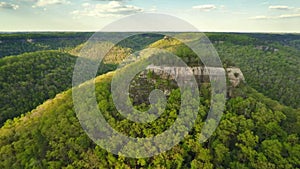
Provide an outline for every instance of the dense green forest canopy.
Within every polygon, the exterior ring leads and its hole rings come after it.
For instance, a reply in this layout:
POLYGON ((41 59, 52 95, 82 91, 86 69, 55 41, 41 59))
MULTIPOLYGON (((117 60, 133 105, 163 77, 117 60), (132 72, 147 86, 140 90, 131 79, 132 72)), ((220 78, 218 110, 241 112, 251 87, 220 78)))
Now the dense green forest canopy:
MULTIPOLYGON (((235 66, 240 68, 246 78, 246 84, 242 83, 237 87, 232 89, 231 97, 228 97, 224 114, 217 129, 209 140, 202 144, 199 143, 200 133, 211 104, 209 84, 200 86, 199 110, 195 125, 183 141, 168 151, 150 158, 134 159, 112 154, 95 144, 84 132, 74 112, 71 87, 72 74, 77 57, 73 56, 78 54, 88 37, 91 33, 31 33, 26 34, 0 34, 0 51, 3 56, 14 54, 25 53, 20 55, 0 58, 0 125, 5 124, 0 129, 0 168, 196 168, 254 168, 261 169, 278 168, 289 169, 300 168, 300 134, 299 63, 299 35, 246 34, 228 33, 208 33, 207 35, 216 48, 225 67, 235 66), (25 50, 18 48, 20 44, 18 39, 23 39, 22 43, 26 40, 25 50), (47 49, 61 49, 57 51, 44 51, 23 53, 27 51, 37 51, 47 49), (14 43, 2 43, 7 39, 14 43), (74 37, 79 37, 74 41, 68 41, 74 37)), ((196 56, 193 51, 174 39, 165 39, 159 34, 141 34, 123 41, 116 45, 107 56, 104 64, 99 69, 98 76, 95 80, 96 85, 95 92, 99 108, 109 124, 119 132, 134 137, 149 137, 163 132, 173 124, 178 115, 181 97, 179 90, 173 81, 164 80, 152 74, 146 75, 153 81, 135 81, 130 89, 131 98, 136 109, 147 110, 149 105, 146 99, 141 100, 137 97, 147 97, 152 89, 157 88, 168 91, 166 110, 158 119, 150 123, 135 123, 122 116, 116 109, 113 103, 111 91, 111 79, 115 72, 101 74, 114 70, 123 59, 131 53, 147 47, 166 49, 181 57, 184 61, 193 63, 196 56)), ((93 60, 86 60, 87 64, 94 64, 93 60)))
POLYGON ((67 33, 61 32, 55 32, 53 33, 47 32, 42 33, 0 33, 0 58, 5 56, 23 54, 21 53, 48 50, 66 50, 70 48, 73 48, 78 45, 88 40, 92 33, 79 33, 71 32, 67 33))
MULTIPOLYGON (((272 43, 271 42, 262 40, 257 43, 240 43, 239 39, 233 40, 225 40, 220 44, 217 38, 213 42, 215 47, 218 52, 220 57, 225 64, 234 65, 240 68, 245 76, 247 83, 255 89, 269 97, 289 106, 296 108, 300 108, 300 95, 299 97, 300 90, 299 86, 300 82, 300 71, 299 67, 300 63, 300 55, 299 51, 293 47, 280 45, 276 41, 272 43)), ((247 37, 251 40, 245 40, 251 42, 252 37, 247 37)))
MULTIPOLYGON (((299 119, 299 112, 293 109, 287 108, 295 114, 298 119, 294 122, 289 122, 283 106, 278 103, 267 98, 245 85, 235 89, 235 96, 228 100, 224 114, 219 126, 211 138, 203 144, 198 143, 203 121, 209 108, 209 102, 206 89, 202 88, 201 102, 196 123, 189 135, 179 144, 168 151, 150 158, 135 159, 114 155, 94 144, 83 131, 73 110, 71 89, 62 93, 38 107, 30 113, 22 117, 7 121, 5 125, 0 129, 0 168, 7 168, 132 168, 255 168, 259 169, 280 168, 299 168, 300 164, 299 119), (297 130, 289 130, 289 126, 297 130)), ((178 100, 180 100, 180 94, 178 89, 172 90, 165 113, 159 119, 154 121, 153 125, 147 124, 137 124, 123 118, 116 110, 113 104, 110 92, 110 84, 113 73, 109 73, 96 78, 96 96, 99 108, 109 124, 120 132, 132 136, 151 136, 164 131, 167 126, 172 125, 177 116, 178 110, 178 100)))
POLYGON ((123 40, 116 45, 118 45, 125 48, 130 48, 134 51, 138 51, 146 48, 151 44, 163 38, 165 36, 161 34, 151 33, 146 33, 148 34, 143 33, 139 33, 139 34, 132 36, 129 37, 123 40))
MULTIPOLYGON (((27 53, 17 56, 11 56, 0 59, 0 106, 1 104, 0 113, 0 126, 8 119, 11 119, 24 113, 30 111, 48 99, 54 97, 55 95, 72 87, 72 78, 74 66, 76 62, 77 57, 68 54, 55 51, 41 51, 39 52, 27 53)), ((99 70, 98 75, 114 69, 117 67, 111 64, 103 64, 99 70)))
POLYGON ((1 106, 0 113, 0 124, 3 124, 7 120, 27 112, 31 110, 48 99, 53 97, 57 94, 71 87, 71 77, 76 57, 70 55, 52 51, 42 51, 44 52, 39 52, 24 54, 20 56, 13 56, 4 58, 0 60, 0 89, 1 97, 0 102, 1 106))
POLYGON ((277 42, 285 46, 289 46, 297 48, 299 51, 300 49, 300 34, 264 34, 260 33, 262 34, 247 34, 250 36, 261 40, 267 43, 272 43, 277 42))
MULTIPOLYGON (((280 42, 286 42, 297 41, 299 35, 261 34, 206 33, 207 35, 216 48, 225 66, 236 66, 240 67, 244 74, 249 85, 269 97, 296 108, 300 105, 299 93, 300 93, 298 86, 299 82, 299 51, 292 46, 283 46, 280 42)), ((106 61, 111 64, 118 64, 129 54, 146 47, 156 47, 168 50, 179 56, 187 62, 191 62, 192 58, 196 58, 195 54, 188 48, 175 40, 164 40, 162 34, 138 34, 122 41, 106 56, 106 61)), ((71 54, 75 55, 79 53, 83 45, 76 45, 89 38, 88 37, 91 33, 16 33, 12 34, 1 34, 1 42, 0 46, 4 44, 20 48, 18 44, 6 43, 5 40, 33 39, 43 41, 48 44, 47 48, 37 50, 43 50, 49 48, 77 46, 78 47, 68 50, 71 54), (56 41, 58 37, 65 45, 65 46, 56 41), (72 41, 78 37, 79 41, 72 41)), ((7 95, 1 99, 3 100, 3 110, 16 109, 8 106, 14 105, 13 102, 19 102, 12 99, 7 99, 7 95)), ((70 85, 63 84, 60 90, 49 95, 44 98, 51 98, 59 91, 67 89, 70 85)), ((25 104, 32 104, 31 109, 27 108, 25 112, 30 110, 39 104, 45 99, 36 101, 25 104)), ((25 87, 18 83, 18 89, 14 88, 12 93, 19 93, 14 90, 25 90, 25 87)), ((0 90, 7 92, 13 88, 7 86, 0 90)), ((44 74, 39 69, 35 69, 34 74, 44 74)), ((72 67, 67 63, 61 64, 68 67, 72 67)), ((1 49, 1 54, 5 54, 5 50, 1 49)), ((1 63, 6 64, 5 58, 1 63)), ((19 74, 20 78, 26 76, 19 74)), ((27 65, 26 60, 22 65, 27 65)), ((12 70, 9 70, 11 74, 14 74, 12 70)), ((21 50, 18 52, 22 53, 25 51, 21 50)), ((48 55, 42 52, 41 55, 48 55)), ((7 72, 1 75, 6 76, 7 72)), ((18 111, 12 114, 19 114, 18 111)), ((47 89, 52 89, 48 85, 47 89)), ((36 90, 33 86, 31 90, 36 90)), ((33 96, 33 101, 37 99, 33 96)), ((13 47, 11 51, 15 51, 13 47)), ((19 68, 11 68, 18 70, 19 68)), ((32 54, 36 56, 38 54, 32 54)), ((11 115, 10 117, 15 117, 11 115)))
MULTIPOLYGON (((22 54, 20 55, 7 57, 0 59, 0 91, 1 97, 0 102, 1 106, 0 111, 0 126, 8 119, 11 119, 24 113, 28 112, 48 99, 52 98, 57 94, 71 87, 72 85, 72 76, 77 57, 71 55, 78 55, 84 44, 78 45, 76 44, 82 42, 82 40, 87 39, 87 35, 91 35, 88 33, 37 33, 27 34, 5 34, 1 35, 2 39, 16 40, 33 38, 37 41, 44 41, 51 46, 49 48, 64 47, 70 47, 77 45, 75 48, 66 50, 69 54, 63 52, 44 50, 48 48, 38 49, 43 51, 22 54), (60 44, 57 38, 58 38, 66 45, 64 46, 60 44), (77 37, 81 41, 76 41, 77 37), (72 44, 68 44, 69 40, 72 44)), ((125 48, 117 45, 105 56, 104 62, 99 68, 98 75, 116 69, 119 63, 133 51, 129 48, 125 48)), ((9 46, 14 44, 13 43, 3 42, 9 46)), ((92 62, 91 58, 87 58, 87 63, 92 62)), ((27 52, 22 50, 21 49, 20 53, 27 52)), ((6 50, 1 49, 4 54, 6 50)), ((15 44, 17 48, 19 44, 15 44)))
POLYGON ((192 67, 194 66, 198 66, 203 65, 200 59, 199 58, 189 47, 178 40, 174 38, 168 37, 169 38, 159 40, 153 43, 148 46, 150 48, 154 48, 163 49, 168 51, 174 54, 182 59, 187 65, 192 67))

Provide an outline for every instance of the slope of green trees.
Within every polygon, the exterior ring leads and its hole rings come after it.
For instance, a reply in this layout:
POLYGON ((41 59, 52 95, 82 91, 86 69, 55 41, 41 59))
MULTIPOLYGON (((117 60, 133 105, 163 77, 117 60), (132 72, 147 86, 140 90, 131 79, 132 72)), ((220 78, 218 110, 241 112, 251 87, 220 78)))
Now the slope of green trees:
MULTIPOLYGON (((7 121, 5 125, 0 129, 0 168, 250 168, 265 169, 274 168, 291 169, 300 167, 300 149, 299 132, 288 130, 280 125, 287 123, 287 117, 282 110, 282 105, 268 99, 246 86, 241 86, 235 90, 235 97, 228 100, 223 117, 217 129, 209 140, 202 144, 198 143, 203 121, 209 108, 207 96, 201 94, 201 101, 195 126, 186 138, 179 144, 168 151, 150 158, 135 159, 114 155, 94 144, 83 131, 73 110, 71 89, 46 102, 27 115, 7 121)), ((168 125, 172 125, 178 111, 179 90, 175 89, 171 92, 164 115, 150 124, 137 124, 122 118, 114 108, 110 92, 110 83, 113 73, 109 73, 96 78, 96 96, 99 107, 110 125, 120 132, 132 136, 149 136, 163 132, 168 125)), ((299 128, 299 111, 297 120, 290 125, 299 128)))
POLYGON ((127 57, 133 52, 131 48, 128 48, 122 47, 118 45, 114 45, 113 43, 109 42, 95 42, 97 43, 89 44, 88 43, 89 49, 83 49, 87 44, 85 43, 81 44, 74 48, 68 51, 69 54, 80 57, 84 57, 91 60, 97 60, 98 56, 99 58, 98 52, 102 50, 101 49, 107 50, 108 47, 106 46, 112 47, 106 55, 104 56, 103 61, 106 64, 119 64, 127 57))
POLYGON ((300 63, 300 55, 298 50, 290 47, 280 45, 276 43, 270 43, 264 44, 264 42, 256 43, 244 44, 237 41, 233 43, 225 40, 223 44, 215 43, 215 47, 219 54, 221 59, 225 62, 229 62, 234 65, 241 69, 245 77, 248 84, 257 90, 270 98, 277 100, 281 103, 296 108, 300 108, 300 90, 299 86, 300 82, 300 71, 299 67, 300 63))
POLYGON ((151 33, 142 33, 144 34, 139 34, 132 36, 129 37, 125 39, 118 43, 118 45, 124 48, 130 48, 134 51, 138 51, 144 49, 149 45, 163 38, 165 36, 161 34, 151 33))
MULTIPOLYGON (((76 62, 77 57, 68 54, 55 51, 43 51, 41 52, 26 53, 18 56, 11 56, 0 59, 0 110, 0 126, 8 119, 10 119, 32 110, 34 108, 50 98, 52 98, 57 94, 72 87, 72 78, 74 66, 76 62)), ((102 67, 98 74, 115 69, 116 66, 112 65, 109 65, 102 67)))
POLYGON ((0 60, 0 89, 1 97, 0 102, 1 106, 0 113, 0 125, 7 119, 15 117, 31 110, 49 98, 53 98, 56 94, 65 90, 71 87, 71 80, 73 68, 76 60, 76 57, 70 55, 52 51, 48 51, 44 52, 29 53, 19 56, 13 56, 4 58, 0 60))
POLYGON ((153 48, 163 49, 168 51, 174 54, 179 57, 189 66, 196 66, 203 65, 200 59, 199 58, 189 47, 182 43, 178 40, 174 38, 169 38, 167 39, 162 39, 155 42, 149 45, 148 47, 153 48))

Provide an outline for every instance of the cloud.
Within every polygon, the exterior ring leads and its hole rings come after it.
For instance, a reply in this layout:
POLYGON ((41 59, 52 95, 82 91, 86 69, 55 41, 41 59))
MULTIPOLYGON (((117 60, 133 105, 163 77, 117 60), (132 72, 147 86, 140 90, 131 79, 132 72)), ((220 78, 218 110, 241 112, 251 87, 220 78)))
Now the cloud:
POLYGON ((295 18, 300 17, 300 13, 298 14, 290 14, 280 15, 279 18, 295 18))
POLYGON ((262 15, 264 16, 258 16, 252 17, 249 19, 260 20, 275 19, 286 19, 293 18, 297 18, 299 17, 300 19, 300 13, 295 13, 297 14, 287 14, 276 16, 266 16, 262 15))
POLYGON ((276 5, 278 6, 269 6, 269 9, 278 10, 289 10, 294 8, 292 7, 280 5, 276 5))
POLYGON ((15 4, 4 2, 0 2, 0 8, 9 9, 17 10, 19 7, 20 6, 15 4))
POLYGON ((36 1, 35 5, 32 6, 33 8, 38 7, 44 7, 49 5, 53 5, 66 4, 70 4, 70 1, 64 0, 37 0, 37 3, 36 1))
POLYGON ((213 10, 217 8, 215 5, 210 4, 206 5, 200 5, 191 7, 194 9, 197 9, 203 11, 209 11, 213 10))
POLYGON ((128 15, 136 13, 143 12, 143 9, 136 6, 130 5, 126 5, 121 2, 117 1, 112 1, 106 4, 100 4, 92 5, 88 3, 86 3, 82 4, 83 10, 76 10, 71 13, 72 14, 78 17, 83 16, 103 17, 112 17, 119 16, 128 15))
POLYGON ((257 16, 251 17, 248 19, 259 20, 269 19, 273 18, 268 16, 262 15, 261 16, 257 16))

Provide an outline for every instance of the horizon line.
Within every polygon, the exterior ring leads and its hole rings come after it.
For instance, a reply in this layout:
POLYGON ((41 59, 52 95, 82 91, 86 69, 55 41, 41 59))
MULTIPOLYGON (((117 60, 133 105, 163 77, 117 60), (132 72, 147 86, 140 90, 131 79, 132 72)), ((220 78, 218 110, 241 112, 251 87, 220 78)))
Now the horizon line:
MULTIPOLYGON (((63 32, 100 32, 108 32, 108 31, 90 30, 2 30, 0 33, 37 33, 58 32, 56 33, 63 32)), ((200 31, 200 30, 197 32, 208 33, 260 33, 277 34, 300 34, 300 30, 299 32, 293 31, 256 31, 200 31)), ((124 33, 129 32, 175 32, 175 31, 124 31, 124 33)), ((196 32, 194 31, 182 31, 183 33, 186 32, 196 32)))

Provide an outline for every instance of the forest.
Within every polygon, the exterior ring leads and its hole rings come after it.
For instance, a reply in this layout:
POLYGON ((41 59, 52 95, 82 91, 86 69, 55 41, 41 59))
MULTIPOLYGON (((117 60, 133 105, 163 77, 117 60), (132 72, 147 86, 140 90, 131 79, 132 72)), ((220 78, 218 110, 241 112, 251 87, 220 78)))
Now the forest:
MULTIPOLYGON (((91 33, 30 33, 26 34, 0 34, 0 93, 1 97, 0 102, 0 161, 0 168, 136 168, 197 168, 278 169, 289 169, 300 168, 300 102, 299 96, 300 72, 299 35, 216 33, 206 33, 221 58, 224 68, 231 67, 239 67, 245 76, 245 82, 240 83, 237 87, 230 87, 231 94, 227 99, 222 118, 217 128, 211 137, 204 143, 199 142, 204 121, 211 106, 211 88, 209 83, 199 85, 199 99, 193 101, 198 102, 199 106, 195 123, 190 132, 175 146, 167 151, 149 158, 131 158, 113 154, 93 142, 82 128, 74 109, 72 94, 72 78, 74 66, 78 58, 82 57, 80 52, 91 33), (12 52, 6 49, 17 47, 20 39, 37 39, 28 42, 33 48, 20 49, 12 52), (52 38, 59 38, 64 45, 53 43, 52 38), (78 40, 73 41, 68 38, 73 37, 78 40), (48 47, 37 47, 42 44, 48 47)), ((146 123, 138 123, 127 119, 118 112, 114 104, 111 88, 113 76, 117 73, 116 69, 125 57, 136 51, 146 48, 158 48, 167 50, 177 55, 190 66, 197 66, 202 65, 193 51, 175 39, 167 40, 160 34, 142 34, 119 42, 109 53, 102 63, 94 80, 95 84, 95 94, 98 106, 109 125, 119 132, 132 137, 149 137, 162 133, 170 127, 178 117, 182 97, 179 89, 175 82, 158 76, 150 72, 145 79, 139 79, 137 75, 130 88, 131 101, 136 109, 143 111, 149 109, 149 102, 147 98, 152 89, 168 90, 166 108, 159 118, 152 122, 146 123)), ((95 64, 93 58, 84 58, 87 64, 95 64)), ((89 82, 82 82, 81 87, 89 86, 89 82)), ((111 139, 111 143, 119 141, 111 139)))
POLYGON ((5 56, 23 54, 21 53, 30 52, 48 50, 65 50, 68 48, 73 48, 82 43, 86 41, 93 33, 78 33, 66 32, 48 33, 44 33, 8 33, 0 35, 0 58, 5 56))
MULTIPOLYGON (((38 52, 25 53, 20 55, 6 57, 0 60, 0 89, 1 97, 0 102, 1 106, 0 111, 0 127, 8 119, 13 119, 13 118, 30 111, 48 99, 56 97, 55 95, 72 87, 72 76, 77 57, 69 54, 56 51, 40 51, 38 52)), ((115 69, 116 66, 112 64, 103 64, 99 69, 98 75, 115 69)))

